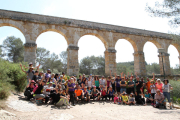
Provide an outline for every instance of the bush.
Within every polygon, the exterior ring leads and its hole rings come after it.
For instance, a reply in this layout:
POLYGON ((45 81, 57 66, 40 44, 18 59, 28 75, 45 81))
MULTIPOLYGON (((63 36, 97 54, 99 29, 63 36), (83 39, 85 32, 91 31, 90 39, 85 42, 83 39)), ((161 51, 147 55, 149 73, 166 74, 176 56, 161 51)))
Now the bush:
POLYGON ((21 71, 19 64, 15 63, 12 63, 4 60, 0 58, 0 67, 1 65, 0 70, 0 99, 5 99, 9 96, 9 92, 14 89, 20 92, 21 90, 22 92, 25 87, 26 85, 26 79, 27 81, 26 74, 21 71))
POLYGON ((176 103, 180 104, 180 86, 179 88, 180 84, 180 81, 178 81, 170 80, 170 83, 173 88, 173 91, 171 93, 171 97, 173 98, 173 102, 176 103))

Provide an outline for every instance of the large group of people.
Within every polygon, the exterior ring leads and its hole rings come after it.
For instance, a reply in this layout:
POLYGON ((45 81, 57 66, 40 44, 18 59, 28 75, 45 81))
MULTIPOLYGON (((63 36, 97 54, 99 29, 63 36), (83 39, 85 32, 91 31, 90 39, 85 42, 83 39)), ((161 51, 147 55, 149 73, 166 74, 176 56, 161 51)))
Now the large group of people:
POLYGON ((163 106, 166 110, 166 102, 166 97, 170 105, 170 110, 172 107, 170 96, 170 91, 173 89, 168 80, 164 79, 162 83, 160 79, 155 78, 154 73, 152 79, 146 78, 146 80, 143 78, 139 78, 137 74, 125 75, 122 71, 121 75, 116 75, 115 72, 113 77, 110 70, 110 75, 106 78, 103 76, 99 77, 91 74, 87 76, 85 74, 77 76, 71 76, 68 80, 68 78, 63 71, 62 74, 63 75, 51 73, 49 68, 46 73, 39 72, 39 67, 40 65, 34 68, 32 63, 29 63, 29 67, 24 67, 20 64, 22 71, 27 74, 27 85, 24 94, 28 100, 35 101, 37 105, 44 103, 47 104, 52 104, 58 106, 66 105, 67 108, 74 106, 80 102, 84 103, 92 101, 111 101, 115 103, 113 104, 135 105, 139 104, 144 105, 150 104, 154 107, 159 108, 157 107, 163 106), (26 71, 23 69, 29 69, 26 71))

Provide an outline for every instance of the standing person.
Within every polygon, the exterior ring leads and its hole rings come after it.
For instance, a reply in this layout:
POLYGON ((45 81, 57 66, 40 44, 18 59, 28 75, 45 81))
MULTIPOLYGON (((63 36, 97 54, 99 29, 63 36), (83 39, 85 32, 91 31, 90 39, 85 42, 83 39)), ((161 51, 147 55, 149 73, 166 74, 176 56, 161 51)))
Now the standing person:
MULTIPOLYGON (((83 77, 82 80, 81 84, 83 83, 85 86, 86 82, 86 77, 83 77)), ((83 86, 81 86, 81 87, 82 87, 83 86)))
POLYGON ((135 84, 132 77, 130 77, 130 81, 128 83, 128 89, 127 94, 134 93, 135 93, 134 88, 134 84, 135 84))
MULTIPOLYGON (((21 70, 25 73, 27 74, 27 87, 29 84, 29 80, 32 80, 32 78, 34 74, 35 73, 33 69, 34 69, 34 67, 30 67, 28 71, 24 71, 22 67, 22 64, 20 64, 21 70)), ((38 66, 37 71, 39 71, 39 67, 38 66)))
POLYGON ((74 79, 72 77, 70 80, 70 84, 69 82, 67 86, 68 90, 68 91, 70 95, 70 102, 71 102, 73 106, 75 106, 74 101, 74 87, 75 89, 74 79))
POLYGON ((38 80, 41 79, 42 79, 42 77, 44 73, 45 72, 41 71, 38 76, 38 80))
POLYGON ((63 78, 65 80, 65 84, 63 85, 67 86, 68 82, 67 75, 66 77, 65 72, 62 72, 63 78))
POLYGON ((108 90, 111 85, 111 78, 112 77, 108 76, 107 83, 107 88, 108 90))
POLYGON ((157 79, 156 90, 159 89, 162 94, 163 92, 162 87, 163 89, 163 84, 160 79, 157 79))
POLYGON ((102 78, 100 80, 100 85, 105 86, 106 86, 106 79, 105 81, 104 76, 102 76, 102 78))
POLYGON ((119 75, 117 75, 117 77, 115 72, 115 82, 116 80, 115 85, 116 91, 118 94, 119 96, 120 92, 120 83, 121 79, 119 75))
POLYGON ((135 81, 136 86, 136 90, 138 95, 142 92, 140 90, 142 86, 140 85, 142 85, 141 80, 140 82, 138 75, 136 78, 136 83, 135 81))
POLYGON ((37 71, 36 70, 32 78, 32 81, 33 79, 36 83, 38 79, 38 76, 39 72, 37 71))
POLYGON ((80 74, 79 77, 77 80, 78 85, 81 85, 82 80, 82 76, 80 74))
POLYGON ((59 74, 57 72, 54 77, 56 81, 59 81, 59 74))
POLYGON ((120 82, 121 90, 120 88, 120 93, 123 93, 123 91, 126 92, 126 84, 127 84, 124 77, 120 78, 122 79, 120 82))
POLYGON ((91 89, 93 85, 93 81, 89 78, 87 82, 87 87, 91 87, 91 89))
POLYGON ((51 79, 51 70, 49 69, 47 69, 47 73, 45 73, 45 79, 47 83, 49 80, 50 77, 51 79))
POLYGON ((150 90, 151 83, 148 77, 147 79, 146 86, 148 93, 151 93, 151 88, 150 90))
POLYGON ((151 86, 150 87, 151 91, 151 95, 153 99, 152 103, 151 104, 151 105, 155 105, 154 101, 156 92, 156 86, 154 80, 151 80, 151 86))
POLYGON ((116 90, 115 85, 115 78, 111 78, 111 85, 113 90, 115 91, 116 90))
POLYGON ((172 107, 170 97, 170 90, 174 89, 173 88, 169 82, 170 81, 166 79, 164 80, 163 93, 164 97, 167 98, 170 105, 170 109, 172 109, 172 107))
POLYGON ((100 92, 99 84, 99 80, 98 76, 95 76, 94 78, 94 82, 97 90, 98 89, 100 92))

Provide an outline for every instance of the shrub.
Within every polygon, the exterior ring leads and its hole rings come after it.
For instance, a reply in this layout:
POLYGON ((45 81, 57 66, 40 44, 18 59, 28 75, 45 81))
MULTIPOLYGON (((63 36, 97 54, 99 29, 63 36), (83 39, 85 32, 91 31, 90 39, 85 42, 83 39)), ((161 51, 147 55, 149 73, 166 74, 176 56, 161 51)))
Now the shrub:
POLYGON ((9 92, 14 89, 20 92, 21 90, 22 92, 26 85, 26 74, 21 71, 19 64, 15 63, 12 63, 4 60, 0 58, 0 67, 1 65, 0 70, 0 99, 5 99, 9 96, 9 92))
POLYGON ((178 81, 170 80, 170 84, 172 85, 173 89, 173 91, 171 93, 171 97, 173 98, 173 102, 176 103, 180 104, 180 86, 179 88, 180 84, 180 81, 178 81))

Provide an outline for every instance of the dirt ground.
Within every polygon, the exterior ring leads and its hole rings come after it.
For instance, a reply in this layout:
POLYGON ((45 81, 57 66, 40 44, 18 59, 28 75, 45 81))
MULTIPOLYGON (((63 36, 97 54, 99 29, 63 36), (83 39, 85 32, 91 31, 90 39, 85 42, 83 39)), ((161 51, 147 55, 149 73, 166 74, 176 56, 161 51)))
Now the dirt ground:
POLYGON ((159 119, 167 120, 171 119, 176 120, 180 119, 180 109, 174 109, 170 110, 169 108, 165 110, 166 109, 156 109, 149 105, 145 106, 140 106, 118 105, 114 104, 111 102, 93 102, 86 104, 75 104, 77 105, 70 109, 66 109, 65 107, 58 108, 53 105, 42 105, 38 106, 35 104, 28 101, 24 100, 24 97, 20 95, 11 95, 7 101, 6 103, 8 107, 4 110, 0 110, 0 120, 71 120, 69 119, 78 120, 99 120, 106 119, 111 120, 115 119, 128 120, 132 119, 135 120, 142 120, 146 119, 151 120, 161 120, 159 119))

